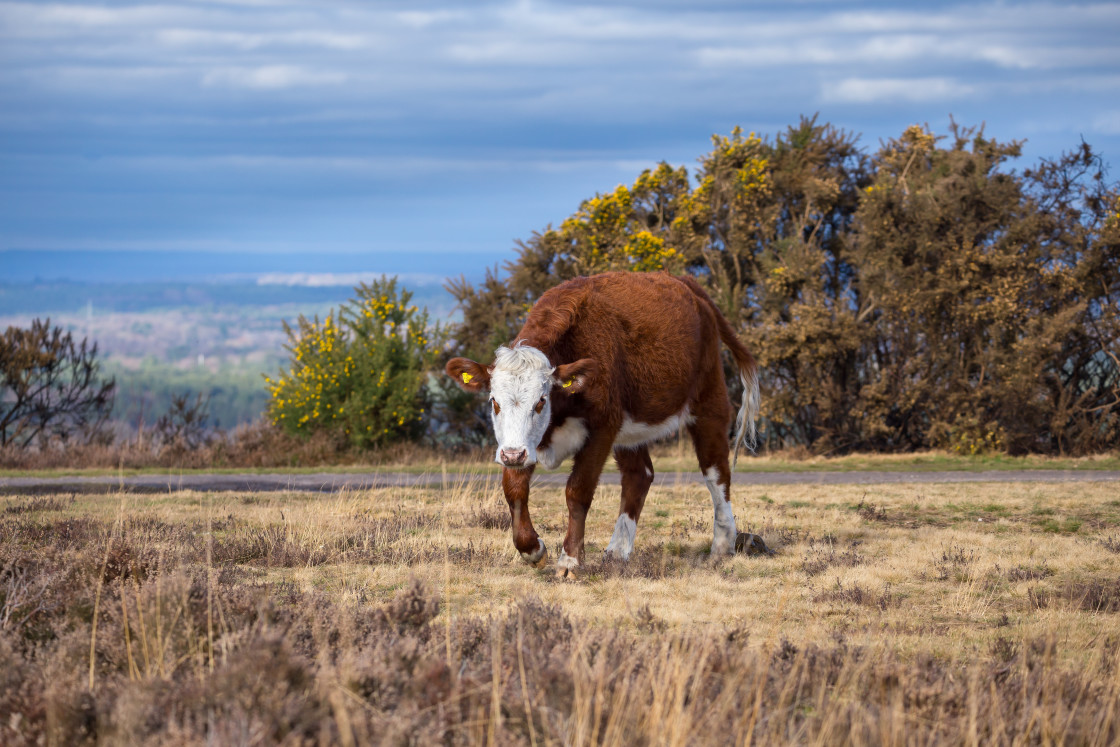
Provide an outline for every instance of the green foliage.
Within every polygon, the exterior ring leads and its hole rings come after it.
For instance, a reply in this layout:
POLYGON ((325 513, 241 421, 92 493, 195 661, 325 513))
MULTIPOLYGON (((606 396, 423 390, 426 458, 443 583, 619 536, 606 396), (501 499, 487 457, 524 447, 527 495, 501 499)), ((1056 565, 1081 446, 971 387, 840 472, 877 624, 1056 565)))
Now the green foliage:
POLYGON ((559 230, 548 232, 541 240, 556 242, 556 262, 569 265, 576 274, 586 275, 613 270, 647 271, 684 269, 681 252, 672 246, 671 223, 676 213, 680 196, 687 191, 687 175, 683 168, 675 170, 663 162, 656 170, 643 172, 631 188, 620 184, 613 192, 585 200, 575 214, 564 221, 559 230))
POLYGON ((864 377, 859 390, 862 408, 846 430, 879 447, 948 446, 969 451, 1000 448, 1016 453, 1029 451, 1082 453, 1115 447, 1120 441, 1120 366, 1120 322, 1115 307, 1120 298, 1120 241, 1107 230, 1107 211, 1117 189, 1104 181, 1102 165, 1088 146, 1018 175, 1004 170, 1004 163, 1019 156, 1019 143, 996 143, 979 131, 954 125, 945 142, 916 126, 884 145, 874 159, 876 172, 858 211, 854 245, 860 291, 852 296, 865 320, 861 349, 854 366, 864 377))
POLYGON ((805 444, 817 453, 945 447, 968 454, 989 451, 1084 453, 1120 446, 1120 197, 1089 145, 1019 173, 1007 168, 1020 154, 1019 143, 996 143, 979 130, 953 125, 945 137, 914 125, 869 155, 856 146, 857 138, 809 117, 770 140, 734 129, 729 137, 717 136, 694 176, 665 164, 642 174, 634 185, 585 201, 571 218, 520 245, 519 258, 506 264, 504 280, 492 271, 478 289, 462 281, 448 286, 463 310, 463 324, 454 331, 459 353, 485 359, 514 336, 531 304, 549 287, 580 274, 613 269, 688 271, 703 283, 761 362, 765 435, 769 446, 805 444))
POLYGON ((105 361, 104 370, 113 376, 117 385, 112 419, 136 427, 141 423, 149 429, 161 414, 176 410, 176 400, 202 395, 207 401, 208 427, 227 429, 256 422, 265 411, 269 397, 268 392, 260 386, 262 364, 249 362, 236 365, 222 365, 215 372, 204 366, 185 367, 148 358, 135 368, 126 367, 113 359, 105 361))
POLYGON ((299 317, 297 328, 284 325, 289 338, 289 367, 274 380, 266 377, 271 397, 267 411, 273 423, 291 433, 304 436, 323 431, 331 432, 359 447, 375 446, 421 436, 424 430, 426 405, 424 387, 427 371, 433 367, 441 333, 438 325, 429 328, 428 313, 410 305, 411 292, 397 288, 395 277, 356 287, 356 298, 326 316, 322 322, 299 317))
POLYGON ((96 344, 88 345, 86 339, 76 344, 72 334, 50 324, 50 320, 35 319, 29 328, 7 327, 0 340, 0 446, 23 449, 34 446, 42 447, 52 440, 90 440, 102 436, 101 427, 112 408, 115 385, 113 381, 101 381, 96 344))

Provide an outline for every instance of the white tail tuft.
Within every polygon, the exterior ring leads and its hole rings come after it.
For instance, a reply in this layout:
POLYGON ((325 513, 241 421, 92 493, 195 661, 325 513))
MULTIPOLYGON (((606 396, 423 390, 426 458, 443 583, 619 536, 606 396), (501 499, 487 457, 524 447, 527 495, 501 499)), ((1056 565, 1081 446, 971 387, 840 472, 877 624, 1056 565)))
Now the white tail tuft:
POLYGON ((737 415, 736 432, 733 447, 732 470, 736 465, 740 447, 748 435, 747 447, 753 452, 756 446, 757 440, 756 420, 760 409, 760 395, 757 368, 753 367, 749 369, 740 368, 740 378, 743 385, 742 401, 737 415))

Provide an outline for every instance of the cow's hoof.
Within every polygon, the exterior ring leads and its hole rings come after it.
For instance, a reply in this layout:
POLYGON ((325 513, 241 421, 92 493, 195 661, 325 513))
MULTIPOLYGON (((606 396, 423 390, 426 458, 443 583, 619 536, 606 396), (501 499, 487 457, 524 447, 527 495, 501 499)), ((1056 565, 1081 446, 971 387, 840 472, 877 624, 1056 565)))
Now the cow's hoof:
POLYGON ((731 557, 734 553, 734 545, 726 541, 714 541, 710 550, 710 560, 714 563, 726 558, 731 557))
POLYGON ((776 551, 768 547, 760 536, 756 534, 739 532, 737 535, 735 543, 735 553, 744 554, 749 556, 758 555, 766 555, 771 556, 776 554, 776 551))
POLYGON ((577 574, 579 567, 578 559, 568 556, 563 548, 556 564, 556 577, 561 580, 573 581, 577 580, 577 574))
POLYGON ((547 564, 548 556, 547 549, 542 540, 538 539, 539 546, 535 552, 529 553, 524 552, 520 553, 522 560, 531 566, 539 568, 547 564))
POLYGON ((718 569, 732 556, 728 554, 724 553, 711 552, 706 562, 707 566, 713 569, 718 569))

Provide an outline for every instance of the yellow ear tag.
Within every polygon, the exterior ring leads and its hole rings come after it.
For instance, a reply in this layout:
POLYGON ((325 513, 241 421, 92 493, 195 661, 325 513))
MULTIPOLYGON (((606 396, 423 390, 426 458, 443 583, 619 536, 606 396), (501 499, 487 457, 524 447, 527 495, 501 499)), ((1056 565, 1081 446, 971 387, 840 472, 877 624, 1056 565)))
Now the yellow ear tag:
POLYGON ((473 376, 471 374, 467 373, 462 373, 462 380, 464 383, 468 383, 472 380, 473 376))
POLYGON ((569 379, 569 380, 565 382, 562 384, 563 388, 568 388, 572 386, 574 381, 573 379, 569 379))

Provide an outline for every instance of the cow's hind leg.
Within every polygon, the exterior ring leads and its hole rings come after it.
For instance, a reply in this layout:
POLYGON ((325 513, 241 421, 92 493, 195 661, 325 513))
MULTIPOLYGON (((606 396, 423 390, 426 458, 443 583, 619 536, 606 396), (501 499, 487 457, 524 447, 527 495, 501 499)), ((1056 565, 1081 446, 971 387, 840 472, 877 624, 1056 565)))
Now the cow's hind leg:
POLYGON ((730 410, 710 417, 699 417, 688 427, 695 446, 700 468, 713 503, 714 520, 711 553, 713 557, 734 554, 737 534, 736 523, 730 500, 730 489, 729 442, 727 432, 730 421, 730 410))
POLYGON ((632 552, 636 535, 636 526, 650 487, 653 481, 653 468, 647 447, 643 445, 633 448, 615 448, 614 455, 620 471, 621 483, 621 497, 619 514, 613 533, 604 553, 627 561, 632 552))

